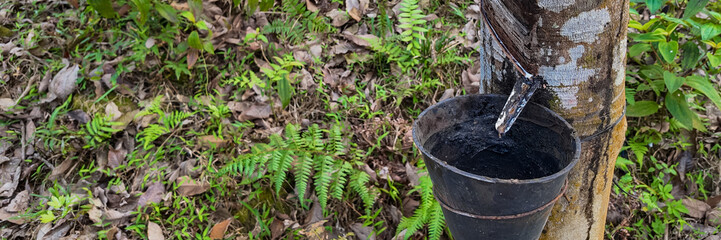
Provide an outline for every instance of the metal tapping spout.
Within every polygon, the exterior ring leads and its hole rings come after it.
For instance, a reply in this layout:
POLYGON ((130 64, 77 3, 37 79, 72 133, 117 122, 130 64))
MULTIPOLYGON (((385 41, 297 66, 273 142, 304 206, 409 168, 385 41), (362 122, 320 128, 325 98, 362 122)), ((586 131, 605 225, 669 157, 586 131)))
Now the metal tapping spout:
POLYGON ((536 90, 541 84, 542 80, 539 76, 535 76, 528 79, 520 79, 516 81, 512 90, 495 124, 495 128, 501 138, 506 132, 508 132, 536 90))
POLYGON ((495 126, 500 138, 507 132, 508 132, 534 93, 539 87, 543 81, 541 76, 530 74, 513 56, 499 37, 489 20, 484 5, 486 0, 481 0, 481 10, 483 21, 488 29, 492 32, 493 37, 500 46, 507 58, 512 62, 514 67, 522 76, 521 78, 516 81, 512 90, 496 122, 495 126))

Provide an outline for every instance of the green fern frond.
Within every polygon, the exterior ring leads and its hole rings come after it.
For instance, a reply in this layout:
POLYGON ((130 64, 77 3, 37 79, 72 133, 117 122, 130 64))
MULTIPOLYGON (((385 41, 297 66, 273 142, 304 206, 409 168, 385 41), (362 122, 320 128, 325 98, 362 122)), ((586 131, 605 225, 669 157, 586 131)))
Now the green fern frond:
POLYGON ((161 119, 166 128, 171 129, 173 129, 177 127, 181 124, 183 120, 193 115, 193 113, 189 113, 180 111, 174 111, 170 114, 165 116, 161 119))
POLYGON ((330 187, 331 190, 330 195, 335 198, 340 200, 342 198, 344 187, 347 181, 346 175, 351 171, 352 167, 350 163, 340 160, 336 162, 335 166, 337 170, 332 175, 332 183, 330 187))
POLYGON ((427 214, 428 218, 428 224, 429 240, 436 240, 440 239, 441 235, 443 234, 443 230, 445 226, 445 221, 442 209, 438 202, 434 201, 429 209, 428 208, 429 213, 427 214))
POLYGON ((375 202, 375 195, 374 191, 370 188, 365 185, 370 181, 370 176, 366 173, 364 171, 356 170, 356 172, 352 175, 350 179, 349 186, 358 194, 361 199, 363 203, 366 214, 370 215, 372 207, 375 202))
POLYGON ((277 169, 273 173, 271 180, 275 188, 276 195, 280 192, 280 188, 282 187, 282 183, 286 180, 287 173, 290 169, 293 158, 291 155, 291 151, 287 150, 279 150, 280 154, 276 155, 274 153, 273 158, 279 155, 279 159, 274 159, 277 163, 277 169))
MULTIPOLYGON (((428 31, 425 27, 426 20, 424 20, 425 16, 418 5, 418 0, 402 0, 399 17, 399 22, 401 23, 398 27, 404 31, 400 34, 403 36, 402 41, 409 42, 413 40, 425 40, 425 37, 421 34, 428 31)), ((409 51, 411 46, 409 44, 409 51)))
POLYGON ((314 125, 309 126, 306 132, 303 133, 303 135, 304 147, 305 147, 312 151, 321 151, 323 148, 324 144, 322 138, 323 135, 322 132, 317 124, 312 124, 314 125))
POLYGON ((163 99, 163 95, 158 95, 147 106, 141 111, 136 114, 135 118, 140 118, 140 117, 152 114, 157 114, 161 116, 164 116, 164 112, 161 108, 160 104, 161 104, 163 99))
POLYGON ((113 134, 122 130, 123 129, 113 129, 112 126, 122 126, 124 123, 110 121, 110 117, 98 114, 96 114, 94 118, 86 123, 85 126, 87 144, 82 148, 93 148, 111 138, 113 134))
POLYGON ((329 133, 328 139, 329 141, 327 151, 336 156, 340 156, 345 154, 345 145, 343 142, 343 135, 341 130, 341 126, 335 125, 331 127, 332 128, 328 131, 329 133))
POLYGON ((325 209, 329 198, 329 189, 332 178, 331 173, 331 168, 333 165, 333 158, 329 156, 325 155, 318 155, 315 159, 314 167, 317 173, 314 175, 315 191, 322 209, 325 209))
POLYGON ((413 216, 406 218, 404 217, 399 224, 397 230, 397 234, 405 230, 406 230, 404 239, 408 239, 416 232, 423 227, 427 219, 425 214, 426 212, 420 209, 416 209, 413 216))
POLYGON ((298 197, 302 205, 304 206, 305 198, 305 194, 310 177, 313 168, 313 161, 307 154, 303 154, 298 157, 298 162, 296 168, 294 172, 295 176, 295 180, 298 197))
POLYGON ((152 142, 156 140, 161 136, 170 132, 170 130, 164 126, 159 125, 155 124, 151 124, 136 135, 136 140, 142 143, 145 150, 148 150, 153 147, 151 146, 152 142))
POLYGON ((286 140, 287 138, 288 140, 289 146, 294 146, 292 147, 300 148, 304 147, 304 143, 302 140, 301 135, 299 131, 297 126, 293 124, 288 124, 285 129, 286 140))

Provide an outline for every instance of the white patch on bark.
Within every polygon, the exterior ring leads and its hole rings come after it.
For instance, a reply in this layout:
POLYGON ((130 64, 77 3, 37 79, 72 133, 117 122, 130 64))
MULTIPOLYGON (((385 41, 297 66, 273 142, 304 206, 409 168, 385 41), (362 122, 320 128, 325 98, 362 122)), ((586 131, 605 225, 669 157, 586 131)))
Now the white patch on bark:
POLYGON ((553 12, 557 13, 565 9, 569 6, 575 3, 575 0, 539 0, 538 2, 538 6, 553 12))
POLYGON ((570 58, 570 59, 567 63, 554 66, 543 66, 539 67, 539 73, 548 83, 556 93, 560 100, 562 106, 566 109, 570 109, 577 106, 578 102, 576 95, 578 91, 577 85, 581 83, 586 82, 597 72, 597 69, 588 69, 578 66, 578 59, 582 57, 585 52, 585 48, 582 44, 567 50, 570 58))
POLYGON ((565 23, 561 29, 560 33, 574 42, 577 43, 583 42, 588 43, 592 43, 598 40, 598 35, 603 32, 610 21, 610 16, 607 8, 593 10, 581 13, 577 16, 570 19, 565 23))
POLYGON ((614 54, 613 58, 612 69, 615 75, 614 85, 618 86, 624 82, 625 78, 625 68, 626 58, 627 40, 623 37, 616 46, 614 50, 614 54))

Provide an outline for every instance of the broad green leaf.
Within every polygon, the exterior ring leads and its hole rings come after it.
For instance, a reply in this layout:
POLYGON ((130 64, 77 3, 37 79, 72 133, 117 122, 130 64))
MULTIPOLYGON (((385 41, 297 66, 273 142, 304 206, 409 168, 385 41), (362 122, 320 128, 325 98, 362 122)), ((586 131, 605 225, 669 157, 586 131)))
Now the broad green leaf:
POLYGON ((247 10, 248 16, 252 16, 255 12, 257 9, 259 5, 259 0, 248 0, 247 3, 247 10))
POLYGON ((677 55, 679 46, 677 41, 673 41, 669 42, 662 42, 658 43, 658 45, 659 51, 665 61, 669 63, 673 63, 676 55, 677 55))
POLYGON ((700 51, 697 45, 691 41, 687 41, 681 48, 682 53, 681 58, 681 64, 682 68, 687 69, 691 69, 695 67, 698 63, 698 61, 701 55, 700 51))
POLYGON ((632 38, 634 41, 641 42, 662 42, 666 40, 666 38, 664 35, 657 33, 647 33, 641 34, 633 33, 629 33, 628 36, 632 38))
POLYGON ((194 14, 188 11, 183 11, 185 12, 181 12, 181 16, 182 16, 189 20, 190 21, 195 24, 196 22, 196 18, 195 20, 194 14))
POLYGON ((644 31, 646 30, 643 25, 639 22, 635 20, 630 20, 628 26, 628 27, 637 29, 638 30, 644 31))
POLYGON ((629 48, 628 52, 630 57, 635 57, 640 55, 643 53, 652 49, 651 45, 646 43, 641 43, 639 44, 635 44, 629 48))
POLYGON ((714 68, 719 67, 717 66, 721 65, 721 55, 714 55, 710 53, 712 52, 707 52, 706 55, 708 57, 710 66, 714 68))
POLYGON ((205 21, 201 20, 202 21, 198 21, 195 25, 199 30, 206 30, 210 31, 205 21))
POLYGON ((670 25, 665 29, 669 32, 671 32, 679 25, 680 25, 688 27, 690 25, 682 19, 676 18, 665 14, 665 13, 663 14, 662 15, 664 20, 671 22, 677 25, 674 26, 670 25))
POLYGON ((665 100, 666 107, 673 117, 683 125, 683 127, 690 130, 694 125, 694 119, 698 119, 698 115, 691 109, 686 101, 685 95, 681 91, 677 91, 672 93, 667 93, 665 100))
POLYGON ((721 97, 718 91, 714 86, 707 78, 695 75, 687 77, 686 84, 691 87, 707 96, 718 108, 721 108, 721 97))
POLYGON ((155 7, 155 8, 162 17, 169 21, 173 23, 177 23, 179 22, 177 14, 177 11, 171 6, 167 4, 161 3, 157 3, 155 7))
POLYGON ((292 86, 291 86, 287 75, 283 75, 285 76, 282 76, 278 83, 278 93, 284 108, 289 104, 292 94, 292 86))
POLYGON ((275 2, 274 0, 260 0, 260 10, 262 11, 266 11, 272 8, 275 2))
POLYGON ((668 92, 673 92, 677 90, 684 82, 685 78, 681 77, 678 77, 674 74, 670 72, 666 71, 663 74, 666 87, 668 90, 668 92))
POLYGON ((714 48, 718 48, 718 47, 717 43, 711 40, 702 40, 702 42, 714 48))
POLYGON ((116 16, 116 12, 113 8, 112 6, 112 2, 109 0, 88 0, 88 4, 94 8, 102 17, 107 18, 115 18, 116 16))
POLYGON ((193 31, 188 37, 188 45, 193 48, 198 50, 202 50, 203 48, 203 46, 198 33, 196 32, 198 31, 193 31))
POLYGON ((626 111, 626 115, 630 117, 642 117, 651 115, 655 113, 659 110, 659 106, 656 102, 652 101, 639 101, 632 105, 628 105, 626 111))
POLYGON ((660 9, 661 5, 662 7, 664 2, 663 0, 645 0, 647 6, 651 14, 653 14, 660 9))
POLYGON ((52 196, 50 201, 47 203, 48 205, 49 206, 59 210, 62 209, 64 200, 63 202, 60 198, 59 198, 55 196, 52 196))
POLYGON ((715 18, 717 21, 721 21, 721 13, 715 12, 717 11, 712 11, 704 10, 703 12, 715 18))
POLYGON ((689 0, 684 11, 683 18, 686 19, 694 16, 705 7, 708 2, 708 0, 689 0))
POLYGON ((50 211, 46 211, 44 214, 40 215, 40 221, 43 223, 47 223, 51 222, 55 220, 55 215, 50 211))
POLYGON ((639 15, 638 11, 635 9, 631 8, 629 14, 635 15, 639 15))
POLYGON ((632 105, 635 104, 635 99, 634 97, 636 93, 636 89, 628 87, 626 88, 625 89, 625 96, 628 103, 628 104, 632 105))
POLYGON ((203 45, 204 52, 205 51, 209 53, 214 53, 214 47, 211 41, 206 41, 203 45))
POLYGON ((720 34, 721 34, 721 25, 716 24, 712 23, 707 23, 701 26, 701 34, 702 40, 708 40, 720 34))
POLYGON ((132 0, 132 1, 136 8, 139 16, 138 24, 142 26, 144 26, 148 19, 150 14, 150 11, 152 7, 152 3, 148 0, 132 0))

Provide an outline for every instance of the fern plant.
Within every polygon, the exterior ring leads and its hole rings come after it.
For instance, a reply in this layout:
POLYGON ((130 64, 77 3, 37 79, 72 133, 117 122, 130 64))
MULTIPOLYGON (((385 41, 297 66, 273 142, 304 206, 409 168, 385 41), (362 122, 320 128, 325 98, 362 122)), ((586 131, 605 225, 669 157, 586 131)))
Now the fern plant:
POLYGON ((403 239, 407 239, 426 225, 428 226, 428 239, 433 240, 439 240, 445 228, 445 221, 441 206, 435 199, 432 192, 432 183, 430 177, 426 174, 419 179, 419 185, 414 188, 410 193, 418 191, 421 197, 421 202, 417 209, 414 212, 413 216, 407 218, 405 217, 402 219, 397 229, 397 234, 406 229, 405 238, 403 239))
POLYGON ((402 0, 399 17, 400 26, 397 26, 403 30, 401 34, 402 38, 401 40, 408 43, 406 50, 411 51, 416 56, 420 56, 421 42, 426 40, 423 34, 429 30, 425 28, 426 20, 423 19, 425 16, 418 5, 418 0, 402 0))
POLYGON ((158 123, 151 124, 136 135, 136 139, 142 144, 144 150, 148 150, 154 147, 153 142, 165 134, 169 133, 174 129, 181 125, 183 120, 193 115, 194 114, 180 111, 174 111, 168 114, 167 115, 160 105, 162 101, 162 95, 155 98, 144 110, 136 114, 135 118, 143 117, 147 115, 156 114, 158 115, 158 123))
POLYGON ((124 123, 110 121, 110 117, 102 114, 96 114, 94 118, 86 123, 83 131, 86 141, 86 145, 82 148, 96 148, 107 142, 106 141, 115 133, 123 129, 115 129, 111 127, 116 126, 120 126, 124 123))
POLYGON ((341 199, 347 188, 360 196, 367 214, 369 215, 379 191, 369 184, 369 176, 364 172, 353 168, 353 164, 359 164, 361 157, 366 155, 352 145, 345 143, 341 126, 333 126, 328 130, 321 130, 318 125, 309 126, 307 130, 302 133, 297 125, 289 124, 285 130, 285 139, 278 135, 271 136, 269 144, 255 144, 251 149, 251 153, 239 155, 230 163, 219 170, 220 175, 241 175, 244 179, 240 184, 248 184, 264 178, 268 179, 272 187, 278 195, 285 182, 290 180, 289 175, 293 176, 292 181, 298 195, 298 199, 302 206, 307 207, 308 197, 307 192, 315 193, 324 213, 331 198, 341 199), (308 186, 312 187, 310 192, 308 186))

